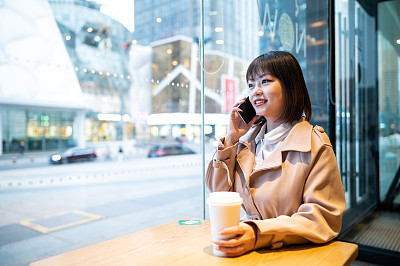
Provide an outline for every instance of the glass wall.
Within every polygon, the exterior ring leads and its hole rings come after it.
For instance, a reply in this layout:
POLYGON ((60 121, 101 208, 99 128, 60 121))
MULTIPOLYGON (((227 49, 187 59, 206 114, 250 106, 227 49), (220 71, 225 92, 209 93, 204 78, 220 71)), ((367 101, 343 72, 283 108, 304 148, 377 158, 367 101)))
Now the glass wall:
POLYGON ((254 57, 271 50, 290 51, 299 61, 304 73, 313 108, 312 124, 324 127, 335 147, 346 195, 348 209, 343 224, 344 230, 377 205, 377 175, 381 174, 381 196, 388 191, 399 157, 393 145, 398 127, 398 63, 398 46, 393 46, 384 31, 378 33, 380 53, 379 83, 379 110, 376 82, 376 56, 375 33, 376 9, 364 1, 276 0, 204 0, 204 25, 201 25, 199 0, 140 0, 132 1, 53 0, 27 1, 0 1, 0 71, 0 136, 2 140, 0 150, 0 264, 23 264, 179 219, 203 217, 203 143, 206 162, 211 158, 219 139, 226 135, 230 111, 236 100, 248 94, 245 76, 248 65, 254 57), (58 165, 48 164, 51 155, 69 156, 65 149, 75 147, 94 149, 97 160, 58 165), (381 164, 378 172, 378 133, 380 137, 380 149, 391 151, 380 155, 381 164), (202 91, 204 95, 205 125, 202 129, 201 102, 202 91), (204 48, 204 66, 200 65, 200 47, 204 48), (199 38, 204 26, 204 44, 199 38), (204 73, 204 85, 200 81, 204 73))
POLYGON ((205 46, 206 62, 204 68, 199 64, 200 46, 200 2, 196 0, 166 1, 128 1, 43 0, 3 2, 0 6, 2 30, 0 36, 0 80, 1 144, 0 215, 0 246, 1 264, 27 264, 32 261, 186 217, 203 218, 203 182, 202 175, 200 94, 203 88, 200 79, 201 71, 207 71, 205 88, 206 124, 204 128, 207 160, 215 147, 215 140, 225 135, 228 120, 227 112, 231 107, 238 92, 246 87, 243 78, 248 62, 259 53, 259 21, 256 2, 249 4, 245 1, 205 1, 205 46), (76 150, 65 150, 73 146, 95 149, 96 160, 57 165, 49 164, 49 157, 80 156, 76 150), (9 22, 15 26, 12 31, 5 27, 9 22), (223 91, 228 85, 231 90, 223 91))
POLYGON ((398 232, 400 217, 398 206, 399 155, 396 151, 396 131, 398 127, 398 60, 399 56, 397 39, 399 35, 399 1, 385 1, 376 5, 368 1, 349 1, 335 4, 336 31, 335 51, 336 123, 336 151, 347 200, 347 209, 343 221, 342 240, 354 242, 359 245, 359 259, 379 264, 398 264, 399 241, 398 232))
POLYGON ((400 164, 400 106, 399 102, 400 82, 400 26, 399 19, 400 1, 388 1, 378 4, 378 55, 379 65, 378 69, 379 103, 379 159, 380 165, 379 178, 379 189, 380 201, 384 202, 388 204, 400 203, 399 193, 396 194, 396 185, 398 188, 398 177, 395 176, 398 171, 400 164))
MULTIPOLYGON (((1 116, 0 203, 0 265, 16 264, 25 265, 36 260, 187 217, 203 218, 201 137, 200 94, 202 87, 200 83, 199 46, 200 1, 122 1, 41 0, 37 1, 0 1, 0 110, 1 116), (49 164, 49 159, 54 157, 79 156, 88 150, 94 150, 96 160, 80 160, 74 163, 49 164), (68 149, 75 146, 82 149, 68 149), (16 25, 11 28, 4 25, 16 25)), ((207 146, 214 150, 213 134, 223 135, 227 121, 218 104, 221 75, 229 70, 216 74, 207 86, 207 103, 212 113, 207 122, 207 146)), ((210 39, 207 45, 217 65, 223 60, 223 44, 215 43, 220 34, 209 27, 210 39)), ((245 67, 240 49, 236 48, 237 53, 224 61, 232 68, 232 77, 245 67)), ((209 24, 221 22, 220 8, 207 1, 209 24)), ((223 5, 230 6, 234 1, 225 1, 223 5)), ((250 7, 256 11, 255 3, 250 7)))
POLYGON ((335 83, 336 99, 335 104, 336 116, 336 153, 346 194, 347 210, 344 219, 344 230, 372 210, 377 204, 377 157, 377 113, 376 64, 376 43, 369 40, 376 40, 375 26, 376 20, 376 8, 372 5, 366 5, 358 1, 350 1, 346 2, 336 2, 335 7, 335 83))
POLYGON ((298 60, 302 68, 310 96, 313 110, 311 124, 323 126, 329 135, 334 134, 329 127, 328 119, 329 113, 329 102, 331 98, 328 93, 331 85, 329 81, 330 71, 328 67, 330 63, 329 52, 329 8, 328 1, 306 0, 300 0, 293 3, 293 1, 260 1, 260 21, 262 21, 261 29, 259 33, 261 53, 273 50, 283 50, 291 52, 298 60))

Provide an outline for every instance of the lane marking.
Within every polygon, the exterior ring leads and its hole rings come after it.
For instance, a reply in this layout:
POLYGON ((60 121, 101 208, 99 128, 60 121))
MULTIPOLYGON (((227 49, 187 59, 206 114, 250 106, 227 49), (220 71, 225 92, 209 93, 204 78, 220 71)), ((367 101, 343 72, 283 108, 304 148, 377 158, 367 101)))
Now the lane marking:
POLYGON ((36 218, 32 218, 19 222, 20 225, 24 226, 43 233, 47 233, 79 225, 94 221, 103 218, 102 216, 92 213, 76 210, 68 210, 70 211, 65 211, 53 214, 45 215, 41 217, 36 218))

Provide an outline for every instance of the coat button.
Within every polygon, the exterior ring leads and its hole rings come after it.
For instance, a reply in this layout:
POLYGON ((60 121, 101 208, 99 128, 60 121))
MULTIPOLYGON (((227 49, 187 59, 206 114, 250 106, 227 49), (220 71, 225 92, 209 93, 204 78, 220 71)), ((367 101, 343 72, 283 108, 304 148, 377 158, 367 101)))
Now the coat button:
POLYGON ((320 126, 316 126, 316 129, 322 133, 324 133, 324 128, 320 126))

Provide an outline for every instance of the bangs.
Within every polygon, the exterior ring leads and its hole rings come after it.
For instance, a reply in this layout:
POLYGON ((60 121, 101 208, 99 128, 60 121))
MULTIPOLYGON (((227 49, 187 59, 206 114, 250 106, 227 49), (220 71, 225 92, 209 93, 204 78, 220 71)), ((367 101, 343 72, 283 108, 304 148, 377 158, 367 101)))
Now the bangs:
POLYGON ((273 62, 269 61, 270 60, 265 60, 265 55, 261 55, 253 60, 249 66, 247 70, 246 77, 246 81, 253 80, 253 81, 257 79, 259 77, 265 75, 271 75, 276 77, 275 72, 272 70, 274 69, 273 62))

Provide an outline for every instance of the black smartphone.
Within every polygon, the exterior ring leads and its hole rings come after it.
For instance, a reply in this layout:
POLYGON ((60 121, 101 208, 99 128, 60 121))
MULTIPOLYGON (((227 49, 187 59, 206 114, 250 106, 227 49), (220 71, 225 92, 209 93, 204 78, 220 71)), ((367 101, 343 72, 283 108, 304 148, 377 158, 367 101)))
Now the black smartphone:
POLYGON ((237 107, 243 111, 238 111, 239 114, 243 120, 246 124, 249 124, 252 119, 256 116, 256 112, 251 103, 249 99, 249 97, 248 97, 244 100, 246 101, 237 107))

